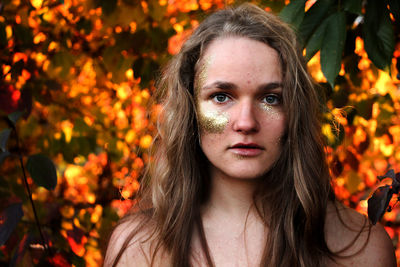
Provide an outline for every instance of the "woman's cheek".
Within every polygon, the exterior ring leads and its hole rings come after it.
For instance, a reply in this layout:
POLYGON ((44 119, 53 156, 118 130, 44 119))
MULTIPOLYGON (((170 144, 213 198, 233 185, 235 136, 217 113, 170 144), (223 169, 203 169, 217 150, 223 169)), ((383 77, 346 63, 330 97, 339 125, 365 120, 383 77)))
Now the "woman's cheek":
POLYGON ((207 132, 210 133, 222 133, 225 129, 229 121, 229 117, 227 113, 225 112, 220 112, 215 110, 209 109, 207 109, 207 105, 200 103, 198 106, 198 120, 201 131, 207 132))

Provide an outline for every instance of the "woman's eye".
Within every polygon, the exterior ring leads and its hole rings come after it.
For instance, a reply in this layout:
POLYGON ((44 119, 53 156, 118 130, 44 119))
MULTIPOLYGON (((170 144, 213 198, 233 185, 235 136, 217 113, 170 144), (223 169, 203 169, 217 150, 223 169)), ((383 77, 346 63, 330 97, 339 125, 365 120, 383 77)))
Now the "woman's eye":
POLYGON ((212 98, 215 102, 219 103, 223 103, 227 101, 228 100, 228 96, 227 96, 223 94, 217 94, 212 97, 212 98))
POLYGON ((276 105, 280 104, 280 97, 279 97, 276 95, 268 95, 263 98, 264 103, 271 105, 276 105))

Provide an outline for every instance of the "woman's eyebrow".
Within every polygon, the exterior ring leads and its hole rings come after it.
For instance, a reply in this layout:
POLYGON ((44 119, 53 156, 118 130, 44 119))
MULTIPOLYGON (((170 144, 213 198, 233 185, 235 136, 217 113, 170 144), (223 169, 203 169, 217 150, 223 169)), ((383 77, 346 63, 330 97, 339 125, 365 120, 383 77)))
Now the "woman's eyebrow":
POLYGON ((230 82, 220 81, 216 81, 212 83, 204 86, 202 89, 205 90, 214 89, 212 88, 217 88, 227 90, 233 90, 238 88, 239 87, 235 84, 230 82))
POLYGON ((258 87, 258 90, 261 91, 268 91, 279 88, 282 88, 282 84, 278 82, 270 82, 272 83, 263 84, 258 87))
MULTIPOLYGON (((207 85, 206 85, 201 89, 206 90, 217 88, 227 90, 233 90, 238 89, 238 86, 235 84, 230 82, 222 81, 216 81, 212 83, 207 85)), ((267 91, 279 88, 283 87, 282 86, 282 84, 278 82, 270 82, 272 83, 268 83, 260 85, 257 89, 259 90, 257 91, 267 91)))

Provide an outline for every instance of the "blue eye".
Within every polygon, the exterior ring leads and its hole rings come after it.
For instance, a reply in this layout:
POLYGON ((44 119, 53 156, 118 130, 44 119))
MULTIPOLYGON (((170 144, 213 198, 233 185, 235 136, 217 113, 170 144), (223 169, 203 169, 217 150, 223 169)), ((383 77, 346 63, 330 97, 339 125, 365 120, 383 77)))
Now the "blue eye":
POLYGON ((269 94, 271 95, 268 95, 263 98, 263 102, 270 105, 276 105, 280 104, 280 100, 281 101, 279 96, 273 94, 269 94))
POLYGON ((214 94, 216 95, 212 96, 212 98, 215 102, 220 103, 224 103, 228 100, 228 96, 227 96, 224 94, 214 94))

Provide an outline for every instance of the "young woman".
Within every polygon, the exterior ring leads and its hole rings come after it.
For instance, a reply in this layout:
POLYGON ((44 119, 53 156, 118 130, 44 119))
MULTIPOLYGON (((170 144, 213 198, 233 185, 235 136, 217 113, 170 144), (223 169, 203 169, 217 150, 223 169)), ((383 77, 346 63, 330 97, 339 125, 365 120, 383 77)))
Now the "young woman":
POLYGON ((155 156, 145 175, 135 211, 124 217, 114 231, 110 240, 104 266, 375 266, 396 266, 392 243, 381 226, 370 226, 367 219, 335 202, 325 158, 320 130, 318 97, 292 30, 275 16, 247 3, 237 8, 220 11, 213 14, 198 27, 166 69, 159 85, 159 95, 163 108, 159 126, 159 133, 154 144, 155 156))

